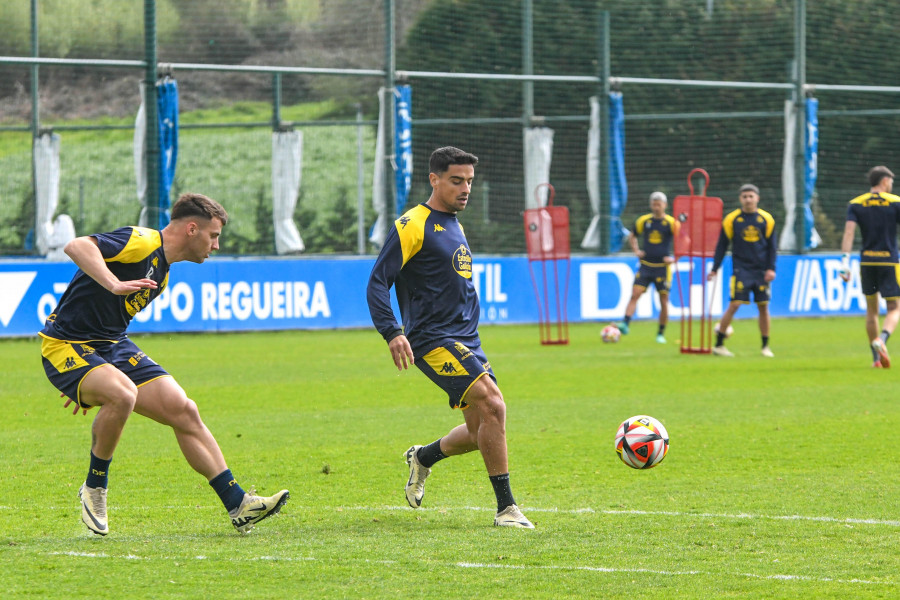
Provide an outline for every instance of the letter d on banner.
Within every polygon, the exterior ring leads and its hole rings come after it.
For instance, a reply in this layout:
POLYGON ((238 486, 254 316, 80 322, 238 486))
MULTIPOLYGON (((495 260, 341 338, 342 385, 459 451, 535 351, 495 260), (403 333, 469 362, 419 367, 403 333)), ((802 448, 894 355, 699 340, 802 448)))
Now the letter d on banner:
POLYGON ((398 218, 403 214, 410 193, 412 177, 412 165, 411 96, 411 87, 407 85, 399 85, 394 89, 395 101, 395 147, 396 157, 395 172, 397 211, 398 218))

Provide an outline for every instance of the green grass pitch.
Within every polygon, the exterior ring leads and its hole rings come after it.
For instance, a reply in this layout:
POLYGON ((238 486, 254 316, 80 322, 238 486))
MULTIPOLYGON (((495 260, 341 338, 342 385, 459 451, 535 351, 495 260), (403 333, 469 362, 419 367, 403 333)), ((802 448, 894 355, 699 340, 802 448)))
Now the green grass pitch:
POLYGON ((737 358, 680 355, 677 348, 678 324, 670 325, 668 346, 655 344, 655 324, 638 321, 619 344, 601 344, 600 325, 572 325, 569 346, 540 346, 536 326, 483 327, 482 338, 508 404, 507 429, 513 492, 536 531, 492 528, 494 498, 479 454, 453 457, 434 466, 421 511, 407 508, 402 489, 408 473, 401 455, 410 444, 431 442, 460 422, 460 415, 417 369, 399 374, 375 331, 314 331, 208 335, 136 336, 137 344, 171 372, 195 400, 239 481, 267 495, 287 486, 292 496, 281 514, 259 524, 249 536, 237 535, 209 485, 186 465, 169 430, 137 415, 130 419, 111 467, 110 535, 99 539, 80 524, 77 491, 87 469, 92 414, 73 416, 43 376, 37 340, 0 341, 0 400, 4 409, 0 440, 0 577, 6 597, 61 598, 785 598, 900 598, 900 490, 898 369, 871 370, 861 316, 856 318, 773 321, 773 359, 761 358, 755 320, 739 321, 729 344, 737 358), (662 420, 671 435, 670 455, 652 471, 630 470, 616 458, 612 439, 621 420, 642 412, 662 420))

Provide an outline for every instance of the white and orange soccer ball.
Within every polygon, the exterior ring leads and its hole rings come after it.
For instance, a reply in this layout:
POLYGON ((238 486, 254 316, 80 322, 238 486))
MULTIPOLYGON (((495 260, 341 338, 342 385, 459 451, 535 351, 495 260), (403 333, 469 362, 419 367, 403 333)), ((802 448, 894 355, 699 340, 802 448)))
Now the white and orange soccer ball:
POLYGON ((611 324, 604 327, 601 332, 601 338, 604 343, 615 343, 619 341, 621 336, 620 330, 614 325, 611 324))
POLYGON ((664 426, 655 418, 645 415, 638 415, 622 421, 615 436, 615 450, 622 461, 630 467, 637 469, 649 469, 660 463, 666 456, 669 444, 669 436, 664 426))

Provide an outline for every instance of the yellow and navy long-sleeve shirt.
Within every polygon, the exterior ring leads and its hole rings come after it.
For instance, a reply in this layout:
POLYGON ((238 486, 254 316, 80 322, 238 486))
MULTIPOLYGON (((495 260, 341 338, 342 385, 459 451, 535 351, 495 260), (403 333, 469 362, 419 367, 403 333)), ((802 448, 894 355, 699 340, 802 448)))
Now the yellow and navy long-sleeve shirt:
POLYGON ((679 223, 670 215, 665 215, 661 218, 654 218, 652 212, 639 217, 635 222, 632 228, 633 235, 641 239, 641 249, 645 252, 644 257, 640 260, 641 264, 652 267, 658 267, 665 266, 664 258, 672 255, 672 240, 678 231, 679 223))
POLYGON ((776 253, 775 222, 771 214, 761 209, 754 213, 745 213, 740 209, 736 209, 724 218, 714 257, 713 270, 719 270, 729 245, 732 244, 732 258, 734 270, 756 271, 775 270, 776 253))
POLYGON ((849 202, 846 220, 855 222, 859 225, 862 236, 860 263, 864 265, 898 264, 897 225, 900 220, 900 197, 894 194, 870 192, 859 196, 849 202))
POLYGON ((442 340, 455 339, 471 345, 480 345, 477 332, 480 310, 478 298, 472 280, 472 256, 462 227, 455 214, 440 212, 420 203, 396 220, 374 265, 367 287, 367 300, 373 324, 387 342, 401 333, 405 334, 415 355, 420 356, 437 346, 442 340), (402 331, 390 306, 390 289, 394 286, 403 323, 402 331))
POLYGON ((76 272, 59 302, 40 333, 44 337, 68 341, 80 341, 117 340, 121 338, 135 314, 143 309, 167 287, 169 268, 162 246, 162 233, 156 230, 129 226, 111 232, 91 235, 96 241, 108 268, 121 281, 149 278, 157 282, 157 289, 144 289, 125 295, 116 295, 107 290, 80 269, 76 272))

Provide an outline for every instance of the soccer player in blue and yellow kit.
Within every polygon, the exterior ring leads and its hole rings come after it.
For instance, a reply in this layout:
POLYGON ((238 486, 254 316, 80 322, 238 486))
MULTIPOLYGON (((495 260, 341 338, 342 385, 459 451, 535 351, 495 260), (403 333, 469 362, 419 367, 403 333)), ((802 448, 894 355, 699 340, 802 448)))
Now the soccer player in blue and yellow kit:
POLYGON ((724 346, 724 340, 734 315, 741 304, 749 304, 751 292, 759 310, 759 326, 762 342, 761 355, 771 358, 774 354, 769 347, 770 317, 768 306, 770 298, 770 284, 775 278, 776 247, 775 222, 772 215, 758 207, 760 197, 758 188, 752 184, 745 184, 739 189, 741 207, 725 216, 715 252, 712 269, 708 276, 710 282, 715 278, 730 244, 732 248, 733 273, 730 284, 730 303, 716 328, 717 339, 712 351, 714 355, 730 357, 734 355, 724 346))
POLYGON ((848 282, 850 277, 849 255, 851 251, 857 223, 861 231, 862 241, 860 257, 860 279, 862 291, 866 298, 866 329, 873 358, 873 368, 888 368, 891 364, 886 344, 900 317, 900 286, 898 282, 898 269, 897 224, 900 220, 900 197, 891 193, 894 175, 886 166, 876 166, 868 172, 870 191, 851 200, 848 206, 844 234, 842 240, 842 262, 841 277, 848 282), (887 311, 882 329, 879 335, 879 295, 885 299, 887 311))
POLYGON ((429 180, 433 191, 428 201, 409 210, 395 222, 375 263, 367 286, 367 301, 374 325, 387 343, 395 365, 402 370, 413 364, 448 394, 450 407, 462 409, 464 422, 439 439, 425 446, 413 445, 404 453, 410 474, 404 490, 409 506, 419 508, 424 495, 424 482, 436 462, 450 456, 480 450, 497 499, 497 512, 493 525, 526 528, 534 528, 516 505, 510 486, 505 428, 506 406, 490 364, 481 348, 478 330, 480 306, 472 280, 472 256, 457 214, 467 206, 478 158, 455 147, 442 147, 431 154, 429 180), (398 324, 390 304, 390 289, 393 285, 404 325, 398 324))
POLYGON ((651 212, 636 219, 629 236, 628 241, 634 253, 640 260, 640 266, 634 281, 631 298, 626 308, 624 319, 617 326, 622 334, 628 334, 630 323, 641 295, 653 284, 658 292, 660 302, 659 325, 656 339, 657 343, 667 343, 664 334, 668 318, 668 298, 671 281, 671 266, 674 261, 673 248, 673 237, 678 234, 679 223, 670 215, 666 215, 667 197, 662 191, 655 191, 650 196, 649 201, 651 212), (638 243, 639 236, 642 241, 640 247, 638 243))
POLYGON ((125 331, 134 316, 167 288, 170 264, 181 261, 201 263, 218 247, 218 239, 228 217, 224 209, 215 201, 200 194, 183 194, 172 207, 170 223, 161 231, 140 227, 123 227, 114 231, 76 238, 66 245, 65 252, 79 268, 41 332, 43 365, 50 382, 68 398, 66 406, 75 401, 75 413, 99 406, 93 425, 89 472, 78 493, 82 503, 82 521, 94 534, 108 534, 107 495, 109 466, 125 424, 133 412, 172 428, 182 452, 191 467, 204 476, 219 495, 236 529, 245 534, 257 522, 279 511, 290 495, 286 489, 268 498, 244 491, 236 482, 217 443, 201 419, 197 407, 176 381, 130 340, 125 331))

